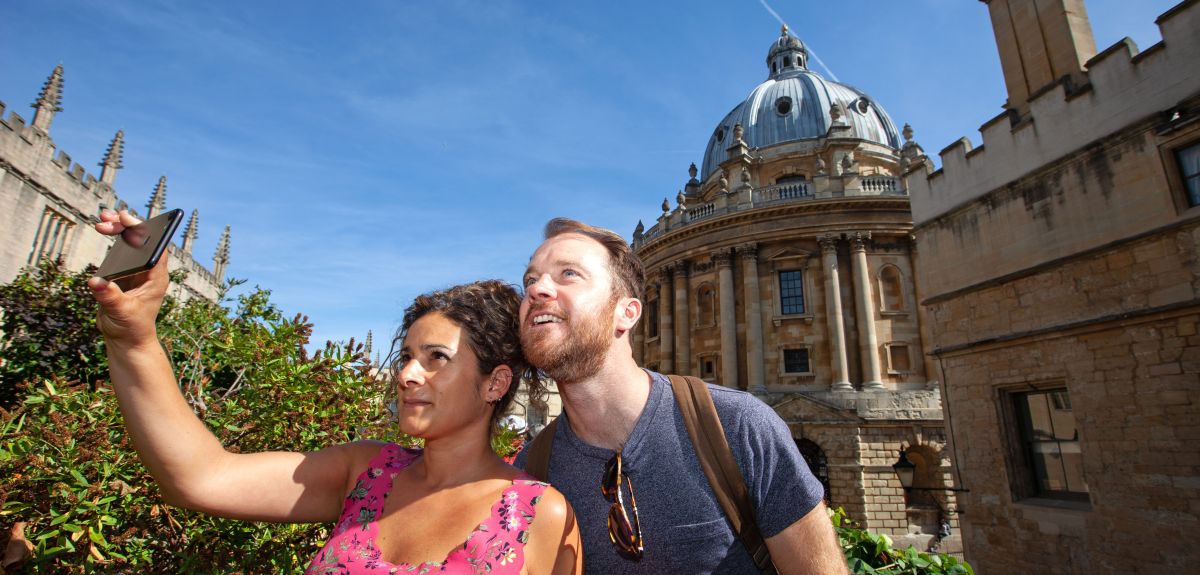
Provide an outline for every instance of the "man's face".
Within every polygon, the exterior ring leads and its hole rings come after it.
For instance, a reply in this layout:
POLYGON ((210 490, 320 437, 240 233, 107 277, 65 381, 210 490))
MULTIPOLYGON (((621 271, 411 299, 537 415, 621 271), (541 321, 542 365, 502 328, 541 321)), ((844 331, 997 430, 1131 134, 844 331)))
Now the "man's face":
POLYGON ((525 355, 532 364, 560 383, 568 383, 592 377, 601 367, 614 338, 614 312, 616 300, 607 251, 600 243, 580 234, 569 233, 556 236, 544 242, 533 255, 524 277, 525 295, 520 308, 520 336, 525 355))

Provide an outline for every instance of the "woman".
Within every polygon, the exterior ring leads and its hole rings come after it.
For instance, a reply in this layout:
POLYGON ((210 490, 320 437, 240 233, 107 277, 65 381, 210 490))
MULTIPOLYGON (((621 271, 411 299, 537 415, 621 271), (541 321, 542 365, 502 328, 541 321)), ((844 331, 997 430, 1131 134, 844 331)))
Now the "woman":
MULTIPOLYGON (((156 266, 123 287, 94 276, 88 284, 100 306, 98 325, 105 338, 112 382, 133 443, 169 503, 223 517, 280 522, 338 522, 334 534, 309 567, 307 573, 384 573, 436 571, 451 573, 577 573, 582 565, 578 529, 572 512, 561 493, 509 466, 491 451, 489 437, 495 421, 509 404, 520 377, 532 371, 520 351, 518 332, 519 297, 511 286, 495 281, 478 282, 419 297, 406 311, 399 336, 403 341, 399 359, 392 365, 397 385, 400 430, 426 440, 424 450, 407 450, 393 444, 365 441, 332 446, 312 453, 277 452, 229 454, 191 410, 180 393, 167 358, 155 334, 155 319, 169 283, 165 257, 156 266)), ((113 236, 139 221, 125 212, 102 211, 96 230, 113 236)))

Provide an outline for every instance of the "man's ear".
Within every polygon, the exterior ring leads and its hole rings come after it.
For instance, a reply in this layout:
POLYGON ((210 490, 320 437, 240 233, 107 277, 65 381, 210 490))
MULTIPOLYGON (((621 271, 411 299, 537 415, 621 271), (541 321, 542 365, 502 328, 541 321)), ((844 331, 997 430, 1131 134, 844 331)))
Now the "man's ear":
POLYGON ((630 331, 636 325, 642 314, 642 302, 636 298, 620 298, 614 310, 614 329, 618 332, 618 336, 630 331))
POLYGON ((505 364, 501 364, 494 368, 488 378, 486 389, 484 393, 485 399, 489 402, 493 402, 498 400, 504 396, 513 382, 513 372, 510 367, 505 364))

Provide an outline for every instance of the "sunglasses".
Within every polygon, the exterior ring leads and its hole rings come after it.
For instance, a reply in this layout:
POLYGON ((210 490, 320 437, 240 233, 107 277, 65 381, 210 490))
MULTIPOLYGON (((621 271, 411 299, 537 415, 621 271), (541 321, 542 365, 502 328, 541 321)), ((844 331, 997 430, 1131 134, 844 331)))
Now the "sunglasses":
POLYGON ((621 486, 622 479, 621 456, 619 451, 607 462, 600 489, 605 498, 612 502, 608 516, 608 532, 613 545, 621 556, 634 561, 640 560, 643 555, 643 541, 634 493, 628 476, 624 477, 630 496, 633 512, 632 524, 625 509, 621 486))

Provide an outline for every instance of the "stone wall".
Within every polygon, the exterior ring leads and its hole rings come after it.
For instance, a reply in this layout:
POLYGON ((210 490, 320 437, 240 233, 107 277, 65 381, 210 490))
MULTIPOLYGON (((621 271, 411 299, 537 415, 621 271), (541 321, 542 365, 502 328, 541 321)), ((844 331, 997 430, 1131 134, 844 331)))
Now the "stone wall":
POLYGON ((1139 54, 1128 42, 1119 43, 1088 60, 1083 85, 1064 82, 1033 94, 1025 116, 1003 115, 982 126, 984 146, 973 151, 965 140, 942 151, 943 170, 909 173, 917 242, 918 280, 932 335, 933 360, 941 377, 949 443, 967 492, 960 495, 966 557, 980 573, 1058 572, 1069 573, 1186 572, 1200 560, 1200 552, 1183 541, 1200 523, 1200 453, 1193 442, 1200 436, 1200 337, 1200 206, 1188 205, 1174 161, 1175 150, 1200 143, 1200 10, 1200 2, 1187 0, 1158 19, 1164 40, 1139 54), (1078 462, 1082 483, 1067 491, 1039 485, 1016 405, 1021 393, 1064 390, 1069 401, 1054 408, 1074 418, 1075 434, 1057 457, 1078 462))

